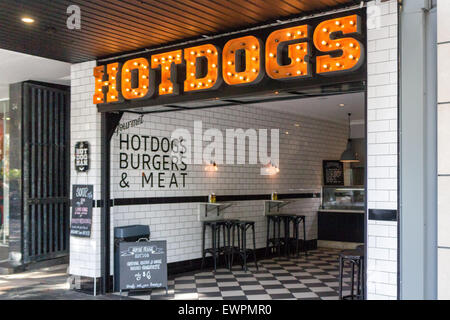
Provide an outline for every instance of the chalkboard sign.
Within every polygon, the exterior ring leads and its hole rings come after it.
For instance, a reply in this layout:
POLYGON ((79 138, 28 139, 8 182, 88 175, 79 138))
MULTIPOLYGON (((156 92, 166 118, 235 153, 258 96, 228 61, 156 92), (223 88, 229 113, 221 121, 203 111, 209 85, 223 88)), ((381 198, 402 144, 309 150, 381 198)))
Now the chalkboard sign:
POLYGON ((87 172, 89 169, 89 144, 86 140, 82 142, 77 142, 75 145, 75 167, 76 171, 81 172, 87 172))
POLYGON ((119 290, 133 290, 159 288, 167 288, 167 262, 166 241, 143 241, 139 242, 121 242, 119 245, 119 274, 114 275, 119 277, 119 290))
POLYGON ((93 198, 93 185, 73 185, 72 198, 72 212, 70 232, 70 236, 83 237, 91 237, 92 218, 93 198))
POLYGON ((344 185, 344 174, 343 163, 338 160, 324 160, 323 163, 323 167, 324 185, 344 185))

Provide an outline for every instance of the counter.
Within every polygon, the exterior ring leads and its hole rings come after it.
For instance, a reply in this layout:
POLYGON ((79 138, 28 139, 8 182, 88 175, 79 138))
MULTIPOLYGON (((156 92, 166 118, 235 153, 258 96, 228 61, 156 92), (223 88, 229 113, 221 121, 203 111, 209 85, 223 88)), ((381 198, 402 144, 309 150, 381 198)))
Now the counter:
POLYGON ((318 212, 318 240, 338 241, 349 242, 364 243, 365 235, 364 233, 365 217, 363 210, 334 210, 320 209, 318 212))

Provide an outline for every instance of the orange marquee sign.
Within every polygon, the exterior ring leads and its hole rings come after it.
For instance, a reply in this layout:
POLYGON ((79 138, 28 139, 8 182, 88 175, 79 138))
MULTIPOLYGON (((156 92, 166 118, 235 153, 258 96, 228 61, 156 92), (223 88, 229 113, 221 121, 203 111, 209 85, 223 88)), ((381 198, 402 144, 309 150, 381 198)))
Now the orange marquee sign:
POLYGON ((101 65, 94 68, 95 85, 94 104, 111 104, 186 95, 209 91, 219 90, 225 87, 241 87, 261 85, 264 80, 272 87, 276 86, 274 82, 280 83, 280 87, 289 82, 296 81, 300 84, 307 79, 335 77, 357 71, 364 63, 363 21, 360 14, 348 14, 310 23, 303 21, 281 25, 264 31, 246 32, 244 36, 235 36, 224 39, 178 49, 160 52, 154 54, 144 53, 135 57, 101 65))

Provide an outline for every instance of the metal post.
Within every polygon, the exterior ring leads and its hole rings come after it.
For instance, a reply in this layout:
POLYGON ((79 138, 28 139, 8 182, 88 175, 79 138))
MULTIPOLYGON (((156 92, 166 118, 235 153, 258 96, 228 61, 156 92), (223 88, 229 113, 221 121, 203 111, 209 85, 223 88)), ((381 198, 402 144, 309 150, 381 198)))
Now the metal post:
POLYGON ((111 225, 110 214, 111 203, 110 188, 110 175, 111 177, 110 166, 111 139, 115 129, 117 126, 123 114, 122 112, 120 113, 102 113, 101 118, 101 200, 102 204, 101 209, 101 244, 100 248, 101 262, 101 270, 102 284, 101 289, 102 295, 112 291, 110 283, 110 259, 111 255, 110 250, 110 229, 111 225))
POLYGON ((108 139, 107 128, 107 113, 102 113, 101 118, 101 198, 102 202, 101 213, 101 239, 100 243, 101 265, 101 281, 102 279, 101 293, 105 294, 110 291, 109 279, 110 271, 110 257, 109 253, 110 235, 110 190, 109 186, 110 178, 110 140, 108 139))
POLYGON ((437 206, 436 194, 437 184, 436 107, 437 103, 436 94, 436 54, 437 50, 436 31, 436 11, 432 1, 403 1, 402 9, 400 15, 400 69, 401 73, 399 86, 400 90, 400 115, 399 119, 400 141, 400 179, 399 208, 400 212, 399 235, 399 299, 437 299, 437 206))

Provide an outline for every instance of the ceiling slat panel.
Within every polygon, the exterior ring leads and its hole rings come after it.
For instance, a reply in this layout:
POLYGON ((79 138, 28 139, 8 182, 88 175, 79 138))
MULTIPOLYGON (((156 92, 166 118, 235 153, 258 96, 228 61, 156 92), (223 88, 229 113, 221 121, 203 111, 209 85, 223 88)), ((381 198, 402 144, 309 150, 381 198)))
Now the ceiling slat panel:
POLYGON ((74 63, 116 55, 145 48, 154 48, 207 35, 213 35, 259 25, 281 19, 296 17, 345 5, 360 3, 356 0, 186 0, 25 0, 0 0, 0 48, 11 50, 74 63), (73 4, 81 7, 81 30, 70 30, 66 27, 67 7, 73 4), (25 14, 37 20, 31 25, 24 24, 20 20, 25 14))

